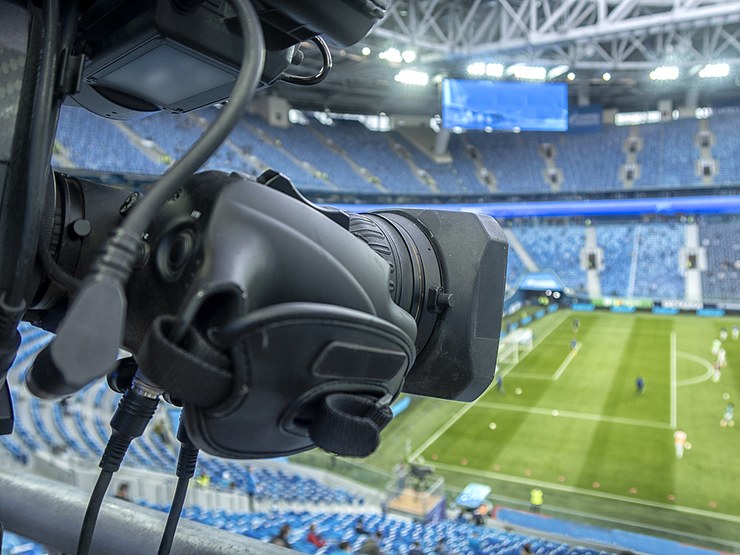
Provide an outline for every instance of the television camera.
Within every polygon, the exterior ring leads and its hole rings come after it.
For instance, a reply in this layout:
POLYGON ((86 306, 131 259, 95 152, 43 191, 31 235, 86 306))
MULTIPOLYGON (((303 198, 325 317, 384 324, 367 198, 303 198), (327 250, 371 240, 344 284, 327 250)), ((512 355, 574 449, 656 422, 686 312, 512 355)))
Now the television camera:
MULTIPOLYGON (((114 432, 101 464, 101 475, 116 472, 130 440, 141 434, 162 397, 183 408, 178 436, 190 457, 177 467, 180 478, 191 476, 198 450, 231 458, 276 457, 319 447, 341 455, 365 456, 377 448, 380 430, 391 420, 390 405, 400 392, 472 402, 491 383, 499 339, 507 257, 506 237, 492 218, 472 213, 396 208, 358 215, 312 204, 283 175, 271 170, 256 178, 225 172, 195 173, 242 117, 255 90, 282 80, 302 87, 325 80, 332 66, 328 41, 345 46, 359 41, 385 13, 382 0, 116 0, 42 1, 0 0, 0 81, 7 93, 0 96, 0 231, 3 241, 0 269, 0 433, 12 432, 13 413, 6 375, 19 346, 18 324, 22 319, 56 333, 55 339, 40 353, 26 379, 29 390, 39 397, 59 400, 105 374, 111 387, 125 394, 111 423, 114 432), (62 102, 114 119, 138 118, 163 110, 178 114, 223 102, 218 118, 184 157, 174 163, 144 196, 50 170, 50 160, 57 118, 62 102), (321 55, 322 69, 314 75, 300 74, 303 50, 311 42, 321 55)), ((108 484, 100 479, 92 498, 101 500, 108 484)))

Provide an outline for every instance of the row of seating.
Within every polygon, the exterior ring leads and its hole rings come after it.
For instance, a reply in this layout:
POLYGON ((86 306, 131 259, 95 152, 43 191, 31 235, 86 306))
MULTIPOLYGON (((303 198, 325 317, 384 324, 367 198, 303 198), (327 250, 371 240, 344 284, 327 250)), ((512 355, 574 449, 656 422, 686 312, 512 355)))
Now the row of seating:
MULTIPOLYGON (((293 125, 289 128, 271 127, 257 116, 247 116, 233 131, 228 141, 216 151, 203 168, 234 170, 256 175, 269 166, 283 172, 304 190, 335 191, 347 193, 444 194, 483 195, 492 190, 480 180, 475 164, 482 164, 495 178, 497 190, 508 194, 547 193, 558 190, 579 192, 624 189, 623 170, 627 157, 624 146, 631 130, 625 127, 605 126, 600 132, 591 134, 530 132, 517 134, 472 132, 450 137, 451 163, 434 163, 399 132, 371 132, 361 122, 337 120, 329 127, 311 119, 309 125, 293 125), (555 185, 548 181, 543 146, 551 153, 553 167, 562 177, 555 185), (472 152, 481 158, 474 162, 472 152)), ((188 150, 218 113, 213 107, 180 117, 162 113, 125 123, 108 121, 77 108, 64 108, 61 115, 54 160, 57 165, 66 164, 103 171, 158 174, 188 150)), ((695 171, 700 152, 696 142, 698 120, 688 119, 636 127, 640 148, 634 153, 639 170, 632 186, 639 188, 698 186, 703 182, 695 171)), ((709 130, 715 137, 711 153, 717 161, 715 184, 732 185, 740 184, 740 164, 737 160, 737 138, 734 132, 740 120, 740 113, 729 113, 709 120, 709 130)))
MULTIPOLYGON (((358 526, 370 533, 381 532, 382 538, 379 544, 382 552, 397 555, 406 555, 414 542, 418 542, 425 553, 432 553, 442 538, 451 553, 462 555, 518 555, 524 544, 529 544, 534 553, 557 555, 595 555, 601 552, 494 528, 477 526, 463 520, 446 520, 433 524, 423 524, 386 515, 372 514, 357 515, 307 511, 296 511, 252 513, 231 513, 220 510, 207 510, 195 506, 183 510, 182 517, 267 542, 276 535, 284 524, 290 525, 288 540, 292 549, 304 553, 324 555, 332 552, 340 542, 348 541, 353 551, 359 550, 369 536, 358 532, 358 526), (311 524, 316 527, 317 532, 327 544, 320 549, 305 540, 311 524)), ((148 504, 151 508, 166 511, 168 507, 148 504)))
MULTIPOLYGON (((603 268, 600 273, 601 289, 604 295, 620 297, 646 297, 660 299, 678 299, 684 296, 684 280, 679 263, 679 254, 684 242, 684 224, 677 221, 636 223, 600 221, 594 224, 598 247, 603 250, 603 268)), ((517 222, 507 224, 508 231, 514 235, 540 269, 554 270, 568 287, 581 292, 586 292, 586 271, 582 268, 581 253, 585 246, 586 224, 563 221, 558 223, 517 222)), ((507 277, 510 286, 514 285, 521 274, 525 269, 514 249, 510 249, 507 277)), ((729 236, 716 240, 724 245, 730 243, 729 236)), ((738 288, 733 294, 725 299, 738 297, 738 288)))
POLYGON ((0 555, 47 555, 48 551, 43 547, 30 540, 9 532, 5 532, 2 536, 2 545, 0 551, 0 555))
POLYGON ((740 218, 700 218, 699 223, 702 246, 707 250, 707 270, 703 275, 702 285, 705 298, 724 300, 736 300, 740 295, 740 218))

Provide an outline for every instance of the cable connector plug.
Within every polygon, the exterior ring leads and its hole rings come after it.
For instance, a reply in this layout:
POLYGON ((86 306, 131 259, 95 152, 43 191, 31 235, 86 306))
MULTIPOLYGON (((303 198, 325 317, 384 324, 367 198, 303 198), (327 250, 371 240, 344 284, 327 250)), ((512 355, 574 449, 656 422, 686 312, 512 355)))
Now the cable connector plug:
POLYGON ((115 472, 119 470, 126 452, 133 439, 141 436, 156 410, 159 403, 159 398, 143 395, 134 386, 124 394, 111 420, 111 425, 113 432, 109 440, 99 465, 101 469, 110 472, 115 472))
POLYGON ((141 238, 119 229, 109 240, 103 254, 96 262, 90 275, 83 283, 59 328, 55 340, 40 353, 27 377, 27 386, 35 396, 47 399, 54 399, 74 393, 90 382, 109 372, 115 365, 119 347, 122 343, 127 305, 124 287, 141 249, 141 238))
POLYGON ((190 440, 184 425, 180 420, 177 432, 177 438, 181 445, 179 450, 176 474, 178 478, 189 479, 194 476, 199 453, 199 449, 190 440))

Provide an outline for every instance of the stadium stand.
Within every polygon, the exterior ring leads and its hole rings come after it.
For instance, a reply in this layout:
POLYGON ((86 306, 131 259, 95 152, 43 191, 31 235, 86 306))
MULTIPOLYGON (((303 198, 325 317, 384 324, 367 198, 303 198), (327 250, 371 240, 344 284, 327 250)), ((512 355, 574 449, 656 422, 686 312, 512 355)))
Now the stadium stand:
POLYGON ((718 163, 718 171, 714 179, 715 184, 722 185, 736 185, 740 179, 740 159, 737 154, 738 150, 737 128, 740 123, 740 110, 725 110, 717 113, 709 119, 709 129, 715 136, 715 141, 711 152, 718 163))
POLYGON ((602 224, 597 226, 598 245, 604 250, 604 268, 600 275, 602 294, 610 296, 626 296, 629 285, 630 270, 634 243, 635 226, 631 224, 602 224))
MULTIPOLYGON (((453 134, 450 138, 448 145, 449 152, 453 159, 453 163, 461 180, 465 183, 471 183, 476 181, 481 182, 481 178, 478 172, 483 170, 490 175, 490 170, 485 166, 485 162, 480 151, 468 141, 466 135, 461 135, 453 134)), ((497 190, 495 186, 491 185, 490 190, 497 190)))
POLYGON ((643 140, 643 147, 638 156, 638 161, 641 165, 641 175, 636 181, 636 187, 669 187, 693 185, 700 185, 701 183, 696 173, 695 164, 698 157, 698 151, 694 142, 698 127, 696 120, 687 119, 663 123, 638 126, 640 136, 643 140))
POLYGON ((61 158, 66 157, 73 166, 88 169, 115 172, 149 174, 161 174, 166 168, 166 164, 156 162, 153 158, 145 155, 113 121, 102 118, 80 108, 66 107, 61 110, 56 139, 56 154, 53 161, 57 166, 66 166, 65 161, 61 158))
MULTIPOLYGON (((428 194, 433 191, 419 179, 393 149, 382 133, 371 132, 361 123, 353 121, 345 121, 337 120, 332 127, 321 128, 321 132, 350 155, 356 164, 365 168, 379 179, 382 190, 390 190, 397 193, 428 194)), ((351 184, 342 184, 346 186, 351 184)))
MULTIPOLYGON (((340 188, 345 187, 350 184, 359 192, 378 192, 377 188, 361 177, 343 157, 326 143, 317 124, 313 123, 306 125, 293 125, 289 128, 272 127, 263 123, 259 117, 249 117, 250 124, 258 127, 274 141, 279 141, 283 148, 310 164, 314 168, 327 174, 328 180, 340 188)), ((341 145, 336 145, 335 149, 342 149, 341 145)))
POLYGON ((684 279, 679 270, 679 250, 683 243, 683 226, 678 222, 656 222, 648 224, 638 224, 636 231, 639 237, 637 252, 632 254, 637 258, 632 291, 629 296, 667 299, 674 299, 681 298, 684 293, 684 279))
MULTIPOLYGON (((465 555, 489 554, 518 555, 523 545, 529 544, 535 553, 547 553, 553 555, 595 555, 605 553, 598 550, 572 546, 558 542, 539 539, 535 537, 488 527, 476 526, 466 522, 448 520, 435 524, 424 524, 376 514, 340 514, 303 511, 299 512, 231 513, 219 510, 211 511, 195 506, 184 510, 183 517, 267 542, 276 535, 283 524, 288 524, 291 529, 288 539, 292 549, 304 553, 324 555, 332 552, 341 541, 349 541, 353 551, 358 550, 368 537, 355 531, 355 525, 360 518, 365 529, 372 532, 381 531, 383 538, 379 544, 384 553, 403 555, 408 553, 413 543, 418 541, 422 549, 430 553, 436 548, 439 540, 443 538, 450 552, 465 555), (328 543, 320 549, 305 541, 310 524, 315 524, 318 532, 328 543)), ((154 506, 147 504, 150 508, 166 511, 168 506, 154 506)))
MULTIPOLYGON (((427 195, 431 194, 486 195, 494 189, 483 182, 479 174, 481 168, 495 176, 495 191, 506 194, 547 194, 555 191, 586 192, 618 190, 625 187, 621 174, 625 159, 625 142, 631 131, 642 146, 635 155, 638 167, 634 189, 699 186, 702 182, 696 170, 700 152, 695 140, 700 126, 695 118, 631 127, 604 126, 599 133, 495 133, 473 132, 451 136, 449 146, 452 163, 435 163, 398 132, 373 132, 357 121, 335 120, 332 125, 321 125, 310 119, 309 125, 292 125, 288 128, 272 127, 256 116, 246 116, 230 137, 207 162, 203 169, 235 170, 255 175, 269 167, 277 168, 305 190, 367 194, 389 192, 397 194, 427 195), (553 145, 553 171, 562 176, 562 183, 548 185, 545 162, 539 151, 544 144, 553 145)), ((112 172, 159 174, 189 148, 218 113, 213 107, 185 116, 159 114, 125 123, 108 121, 77 108, 64 108, 60 117, 54 161, 57 167, 70 166, 112 172)), ((740 114, 731 112, 710 119, 710 130, 716 137, 712 152, 718 167, 714 182, 718 185, 734 185, 740 182, 740 164, 736 157, 737 139, 734 134, 740 114)))
MULTIPOLYGON (((596 228, 599 246, 604 252, 604 267, 600 274, 602 293, 607 296, 646 297, 656 299, 680 299, 684 293, 684 279, 679 269, 679 252, 683 244, 683 225, 679 222, 645 222, 637 224, 601 219, 590 224, 596 228)), ((580 252, 584 245, 584 225, 563 221, 559 223, 535 224, 514 224, 511 229, 540 269, 554 270, 569 288, 579 291, 585 290, 585 273, 580 266, 580 252)), ((515 250, 510 248, 507 281, 509 287, 514 286, 525 269, 515 250)), ((724 248, 734 248, 723 241, 724 248)), ((727 285, 730 289, 734 282, 729 281, 727 285)))
POLYGON ((484 165, 496 176, 499 192, 514 194, 539 193, 546 193, 550 191, 543 177, 544 164, 538 153, 538 144, 528 139, 526 135, 505 133, 468 133, 465 139, 481 153, 484 165))
MULTIPOLYGON (((568 134, 558 133, 555 143, 557 151, 557 164, 562 168, 564 176, 563 191, 583 191, 612 190, 622 188, 622 184, 619 178, 620 164, 624 161, 624 156, 621 151, 621 145, 627 134, 627 129, 606 125, 600 133, 568 134)), ((548 136, 543 133, 538 133, 541 142, 548 142, 548 136)))
MULTIPOLYGON (((454 160, 454 163, 437 163, 421 152, 409 141, 404 138, 401 134, 394 132, 390 133, 391 139, 402 145, 410 154, 416 166, 433 177, 441 194, 485 194, 490 192, 475 175, 474 169, 473 174, 463 178, 461 168, 465 160, 454 160)), ((468 155, 463 157, 470 159, 468 155)))
POLYGON ((584 246, 584 234, 583 227, 578 225, 569 225, 545 224, 536 225, 515 223, 511 226, 511 230, 517 237, 541 270, 547 269, 554 270, 559 275, 566 285, 577 290, 583 290, 585 286, 585 273, 580 267, 579 258, 581 250, 584 246))
POLYGON ((702 287, 705 299, 722 300, 731 300, 737 299, 740 291, 740 223, 737 219, 709 218, 699 218, 700 237, 702 244, 707 250, 707 270, 703 276, 702 287))
POLYGON ((41 546, 25 538, 9 532, 5 532, 3 536, 2 548, 0 555, 47 555, 48 551, 41 546))
MULTIPOLYGON (((192 116, 177 116, 170 114, 157 114, 146 118, 126 122, 124 126, 141 141, 146 144, 151 144, 153 149, 162 153, 162 158, 168 165, 176 159, 181 157, 200 136, 204 130, 192 116)), ((220 169, 225 171, 234 170, 249 173, 254 173, 251 166, 244 161, 230 145, 222 145, 209 159, 202 169, 220 169)))
POLYGON ((513 288, 519 278, 525 270, 524 264, 515 249, 509 248, 508 252, 507 271, 507 279, 506 277, 507 288, 513 288))

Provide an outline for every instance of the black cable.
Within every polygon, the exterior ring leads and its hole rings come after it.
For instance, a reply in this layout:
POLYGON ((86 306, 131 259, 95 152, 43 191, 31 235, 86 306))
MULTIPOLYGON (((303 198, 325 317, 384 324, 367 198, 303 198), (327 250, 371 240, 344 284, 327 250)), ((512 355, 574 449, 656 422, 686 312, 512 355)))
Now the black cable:
POLYGON ((178 457, 177 472, 178 480, 162 538, 159 546, 158 555, 169 555, 173 542, 175 533, 186 497, 189 482, 194 474, 199 450, 189 439, 184 425, 181 419, 178 427, 177 436, 181 445, 178 457))
POLYGON ((322 68, 315 76, 301 76, 284 73, 280 78, 280 80, 291 84, 305 86, 315 85, 322 82, 328 77, 333 65, 332 60, 331 53, 327 44, 320 36, 309 39, 316 44, 322 56, 322 68))
POLYGON ((170 509, 168 515, 165 528, 158 551, 158 555, 167 555, 170 553, 179 519, 185 500, 189 483, 189 478, 178 478, 177 484, 170 509))
POLYGON ((19 242, 15 276, 6 296, 6 302, 11 305, 18 305, 23 301, 36 254, 50 166, 52 123, 56 69, 56 51, 59 34, 59 7, 58 0, 46 0, 43 5, 44 23, 44 35, 41 58, 33 106, 32 120, 30 126, 30 139, 26 190, 23 211, 22 227, 18 230, 19 242))
POLYGON ((119 470, 129 446, 134 438, 141 436, 152 417, 159 403, 158 396, 154 396, 135 379, 134 384, 124 395, 120 401, 118 407, 111 420, 112 433, 107 444, 99 464, 101 471, 89 501, 82 525, 78 542, 77 555, 89 555, 95 527, 104 496, 111 481, 113 474, 119 470))
POLYGON ((79 538, 77 551, 78 555, 89 553, 99 512, 106 493, 113 476, 113 472, 109 471, 101 470, 90 498, 84 518, 79 538))

